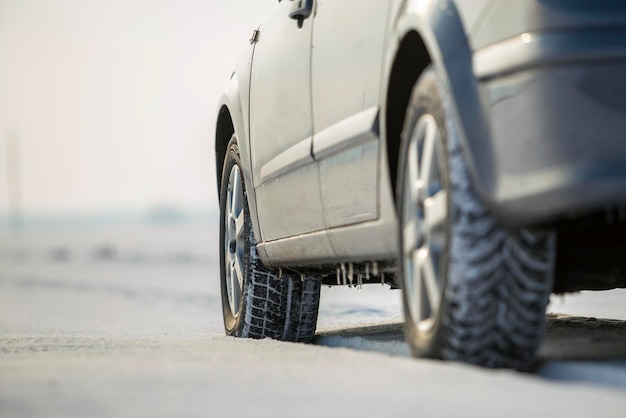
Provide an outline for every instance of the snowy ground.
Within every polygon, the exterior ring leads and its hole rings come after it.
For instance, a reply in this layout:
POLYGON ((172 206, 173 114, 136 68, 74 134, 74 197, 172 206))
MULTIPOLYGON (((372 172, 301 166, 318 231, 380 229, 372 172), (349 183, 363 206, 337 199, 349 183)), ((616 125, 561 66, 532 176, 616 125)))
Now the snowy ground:
POLYGON ((402 337, 399 293, 378 285, 367 286, 361 291, 343 288, 323 288, 317 341, 311 345, 232 339, 223 336, 217 264, 217 236, 212 225, 185 224, 157 228, 141 226, 95 229, 53 229, 28 232, 18 236, 0 234, 0 417, 221 416, 245 417, 336 416, 378 417, 383 416, 608 416, 623 417, 626 406, 626 291, 581 294, 554 299, 549 309, 549 327, 535 374, 487 370, 464 365, 412 359, 402 337))

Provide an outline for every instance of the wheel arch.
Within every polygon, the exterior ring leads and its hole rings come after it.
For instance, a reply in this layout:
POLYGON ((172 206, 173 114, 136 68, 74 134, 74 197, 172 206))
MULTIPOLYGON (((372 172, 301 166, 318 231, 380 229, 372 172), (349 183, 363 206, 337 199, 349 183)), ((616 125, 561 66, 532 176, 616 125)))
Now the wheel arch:
POLYGON ((406 34, 400 42, 391 67, 387 91, 385 114, 386 121, 385 125, 387 160, 392 187, 392 191, 396 189, 397 170, 400 150, 401 136, 404 124, 405 116, 413 87, 421 74, 431 62, 431 57, 421 36, 417 31, 412 30, 406 34))
POLYGON ((470 173, 475 178, 478 191, 482 194, 493 187, 493 157, 488 138, 489 133, 486 121, 486 112, 481 97, 478 84, 473 72, 471 48, 459 13, 453 1, 424 0, 414 1, 403 1, 393 20, 391 44, 387 57, 387 90, 384 96, 384 130, 386 138, 386 157, 389 170, 389 176, 395 191, 398 157, 405 113, 414 84, 425 69, 431 64, 437 67, 450 87, 461 130, 461 142, 470 173))
POLYGON ((222 172, 228 144, 233 134, 237 135, 237 140, 246 190, 252 225, 257 240, 261 240, 251 166, 251 160, 249 140, 248 113, 250 61, 245 61, 238 66, 237 71, 232 75, 226 91, 221 97, 218 104, 215 131, 215 154, 217 189, 219 198, 221 191, 222 172))
POLYGON ((230 112, 226 105, 222 105, 218 111, 215 135, 215 148, 216 170, 216 174, 218 198, 219 198, 221 191, 221 183, 222 171, 228 144, 235 131, 230 112))

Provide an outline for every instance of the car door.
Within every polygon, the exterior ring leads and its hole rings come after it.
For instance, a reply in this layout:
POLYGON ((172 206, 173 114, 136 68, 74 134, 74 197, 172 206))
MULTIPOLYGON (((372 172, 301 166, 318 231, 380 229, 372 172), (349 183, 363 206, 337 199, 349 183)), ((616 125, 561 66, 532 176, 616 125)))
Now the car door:
POLYGON ((388 13, 391 3, 387 0, 317 0, 312 55, 312 93, 315 136, 313 142, 313 155, 320 163, 321 192, 327 227, 332 228, 376 219, 378 215, 378 165, 380 146, 378 136, 379 93, 388 13))
POLYGON ((311 97, 311 42, 313 19, 305 14, 298 19, 289 16, 299 7, 312 9, 312 1, 283 1, 278 4, 271 18, 261 26, 253 57, 250 97, 250 135, 253 173, 261 233, 264 242, 323 229, 325 225, 321 203, 318 165, 311 156, 313 128, 311 97))

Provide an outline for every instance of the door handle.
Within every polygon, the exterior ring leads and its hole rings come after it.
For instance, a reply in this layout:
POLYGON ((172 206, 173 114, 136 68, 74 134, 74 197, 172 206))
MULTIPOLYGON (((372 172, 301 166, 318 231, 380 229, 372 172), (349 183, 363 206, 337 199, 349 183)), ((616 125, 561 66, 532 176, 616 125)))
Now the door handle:
POLYGON ((289 17, 298 21, 299 26, 301 27, 303 20, 308 18, 312 13, 314 0, 290 0, 294 2, 293 3, 289 17))

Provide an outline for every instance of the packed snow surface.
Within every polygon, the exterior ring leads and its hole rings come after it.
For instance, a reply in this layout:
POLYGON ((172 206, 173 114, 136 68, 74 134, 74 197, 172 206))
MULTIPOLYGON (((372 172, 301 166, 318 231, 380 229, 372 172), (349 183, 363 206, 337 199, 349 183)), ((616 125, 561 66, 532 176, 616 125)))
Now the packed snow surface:
POLYGON ((360 290, 337 287, 323 289, 317 338, 312 345, 236 339, 223 336, 219 290, 217 238, 214 224, 179 224, 162 227, 132 226, 96 229, 56 229, 29 231, 16 235, 0 231, 0 417, 219 416, 223 417, 336 416, 378 417, 383 416, 514 416, 623 417, 626 410, 626 292, 621 290, 554 297, 549 308, 548 330, 536 369, 532 373, 483 369, 466 365, 413 358, 402 336, 402 316, 399 292, 380 285, 369 285, 360 290))

